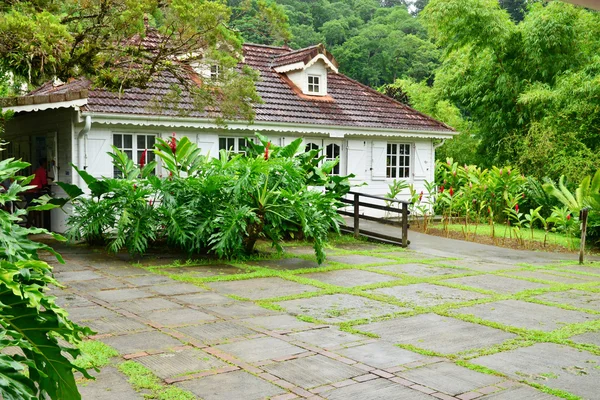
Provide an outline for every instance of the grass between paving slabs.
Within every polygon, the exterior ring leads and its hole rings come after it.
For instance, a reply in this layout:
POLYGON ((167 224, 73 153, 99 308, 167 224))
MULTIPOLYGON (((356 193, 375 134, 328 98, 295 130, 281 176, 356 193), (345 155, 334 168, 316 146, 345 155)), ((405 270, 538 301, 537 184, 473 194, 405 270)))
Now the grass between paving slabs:
POLYGON ((120 356, 116 350, 100 341, 90 340, 84 340, 77 345, 82 354, 73 362, 76 366, 87 369, 97 368, 101 368, 109 364, 112 357, 120 356))
MULTIPOLYGON (((433 313, 514 333, 517 337, 495 345, 454 354, 441 354, 409 344, 400 344, 399 347, 427 355, 442 356, 473 370, 503 376, 497 372, 469 362, 474 358, 545 342, 560 344, 600 355, 600 347, 590 344, 579 344, 568 339, 574 335, 600 330, 600 321, 567 324, 550 332, 521 328, 483 319, 473 315, 456 312, 459 308, 505 300, 518 300, 596 315, 600 312, 563 303, 547 301, 534 297, 545 293, 565 291, 575 289, 591 293, 600 293, 598 282, 565 284, 547 280, 515 275, 519 271, 546 271, 558 277, 581 275, 597 277, 600 282, 600 263, 588 263, 587 266, 598 266, 598 274, 565 269, 574 262, 538 266, 522 264, 520 270, 504 269, 490 272, 471 270, 467 267, 453 265, 454 259, 421 259, 419 255, 396 247, 381 245, 365 250, 335 247, 336 245, 359 246, 363 243, 350 238, 336 242, 327 252, 329 256, 349 256, 353 255, 372 256, 389 260, 385 262, 355 265, 331 261, 320 267, 291 270, 276 270, 264 265, 249 265, 249 261, 275 260, 285 258, 299 258, 314 262, 314 254, 271 254, 265 257, 257 257, 240 262, 226 263, 244 271, 239 274, 200 277, 187 274, 178 274, 164 269, 180 266, 201 265, 214 265, 215 261, 145 267, 150 271, 208 288, 206 284, 210 282, 242 280, 275 277, 315 287, 315 291, 257 300, 253 300, 234 294, 228 296, 235 299, 252 302, 264 308, 280 311, 286 310, 278 303, 289 300, 304 299, 333 294, 344 294, 356 296, 411 309, 407 311, 392 313, 374 318, 362 318, 349 321, 331 323, 308 315, 297 315, 298 319, 310 323, 337 325, 341 330, 370 337, 379 337, 372 333, 362 331, 356 326, 367 323, 428 313, 433 313), (370 292, 375 289, 420 283, 438 285, 487 295, 487 298, 446 303, 432 306, 420 306, 399 300, 392 296, 370 292), (549 285, 544 288, 524 290, 513 295, 446 281, 450 279, 478 275, 493 275, 549 285), (349 269, 362 270, 394 277, 396 280, 353 287, 343 287, 302 276, 305 274, 349 269), (380 268, 391 265, 413 263, 457 270, 449 275, 417 276, 388 271, 380 268)), ((545 392, 568 399, 578 398, 572 394, 523 380, 527 383, 545 392)), ((344 308, 332 307, 327 316, 335 317, 344 315, 344 308)), ((292 248, 306 244, 285 245, 292 248)))
POLYGON ((146 390, 149 392, 144 394, 144 398, 163 400, 192 400, 197 399, 195 395, 176 386, 164 385, 159 378, 155 375, 146 367, 134 361, 125 361, 118 366, 118 369, 128 377, 130 382, 136 391, 141 391, 146 390))

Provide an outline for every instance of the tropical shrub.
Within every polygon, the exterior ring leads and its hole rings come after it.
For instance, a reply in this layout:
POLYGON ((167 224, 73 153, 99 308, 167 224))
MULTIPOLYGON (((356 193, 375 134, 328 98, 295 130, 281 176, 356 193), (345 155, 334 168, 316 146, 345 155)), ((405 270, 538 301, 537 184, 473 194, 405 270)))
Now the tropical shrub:
POLYGON ((123 248, 134 254, 142 254, 154 243, 163 241, 192 253, 211 252, 221 257, 230 258, 252 253, 258 239, 265 238, 280 251, 282 239, 300 234, 313 242, 318 261, 323 262, 325 255, 323 249, 330 231, 339 232, 339 225, 342 221, 336 210, 343 204, 337 199, 349 191, 348 177, 329 175, 338 161, 325 161, 319 150, 301 152, 301 138, 284 147, 273 146, 264 136, 257 135, 260 143, 256 144, 251 141, 245 155, 221 152, 218 158, 210 159, 200 154, 200 149, 187 138, 166 140, 158 139, 153 152, 162 160, 162 167, 169 175, 163 178, 153 175, 156 164, 137 166, 115 147, 111 154, 115 166, 121 173, 122 179, 96 179, 82 171, 78 171, 90 188, 91 199, 73 185, 61 184, 73 199, 76 213, 68 219, 70 238, 96 242, 98 238, 108 243, 109 250, 118 251, 123 248), (97 210, 108 210, 111 216, 99 215, 97 210), (86 218, 93 219, 85 225, 86 218))
POLYGON ((73 373, 74 369, 91 379, 86 370, 70 362, 79 355, 79 350, 59 344, 58 338, 76 344, 82 337, 93 333, 88 329, 69 321, 66 311, 54 304, 54 297, 48 294, 48 285, 61 286, 52 276, 52 267, 38 258, 38 251, 43 250, 51 252, 62 262, 60 255, 47 245, 29 240, 28 235, 49 232, 38 228, 26 228, 20 225, 21 219, 31 211, 47 210, 56 207, 48 197, 42 198, 35 204, 25 209, 17 209, 13 214, 4 209, 12 202, 20 201, 19 195, 32 187, 28 185, 32 178, 15 175, 30 164, 10 158, 0 162, 0 181, 8 180, 12 182, 6 191, 0 191, 0 278, 0 399, 80 399, 73 373))

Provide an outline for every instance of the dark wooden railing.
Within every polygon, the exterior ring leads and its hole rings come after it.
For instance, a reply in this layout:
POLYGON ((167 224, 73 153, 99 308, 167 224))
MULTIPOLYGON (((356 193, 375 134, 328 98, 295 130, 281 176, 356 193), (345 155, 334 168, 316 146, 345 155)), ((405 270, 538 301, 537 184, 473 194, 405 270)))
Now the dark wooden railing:
MULTIPOLYGON (((347 195, 353 198, 341 198, 342 202, 353 206, 353 212, 342 210, 337 211, 342 215, 353 217, 353 235, 357 238, 361 235, 371 239, 407 247, 410 243, 408 239, 408 217, 410 213, 408 207, 411 203, 407 201, 393 199, 350 191, 347 195), (386 223, 390 223, 389 219, 373 217, 368 215, 360 214, 360 207, 362 207, 389 212, 394 213, 399 213, 401 217, 402 237, 400 238, 376 232, 360 229, 360 219, 386 223), (361 197, 368 199, 374 199, 390 203, 402 204, 401 206, 393 207, 385 205, 369 203, 365 201, 361 201, 361 197)), ((350 227, 345 227, 344 231, 352 231, 350 227)))

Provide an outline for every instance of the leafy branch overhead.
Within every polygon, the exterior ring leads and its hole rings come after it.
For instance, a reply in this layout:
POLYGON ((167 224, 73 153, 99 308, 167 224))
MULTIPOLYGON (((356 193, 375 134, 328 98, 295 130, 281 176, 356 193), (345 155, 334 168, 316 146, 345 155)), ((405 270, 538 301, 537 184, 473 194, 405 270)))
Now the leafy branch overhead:
POLYGON ((254 89, 256 75, 248 69, 236 68, 242 57, 240 35, 228 27, 231 10, 224 2, 213 0, 171 0, 167 1, 145 0, 133 1, 123 0, 89 1, 65 0, 52 0, 41 2, 13 0, 0 7, 0 71, 9 72, 17 79, 23 78, 33 86, 37 86, 51 79, 58 78, 65 82, 71 78, 86 77, 92 79, 94 86, 121 91, 130 87, 143 88, 159 76, 174 80, 173 93, 187 93, 192 99, 196 110, 219 109, 224 117, 252 118, 250 103, 260 101, 254 89), (195 63, 218 65, 224 72, 219 83, 207 80, 199 84, 190 66, 195 63))

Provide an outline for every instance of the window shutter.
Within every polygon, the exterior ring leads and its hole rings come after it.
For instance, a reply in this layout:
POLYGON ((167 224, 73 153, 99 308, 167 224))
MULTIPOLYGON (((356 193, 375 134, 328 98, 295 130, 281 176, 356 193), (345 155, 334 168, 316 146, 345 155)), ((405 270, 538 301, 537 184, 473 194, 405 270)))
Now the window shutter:
POLYGON ((431 142, 416 142, 413 147, 414 151, 414 161, 413 166, 414 170, 414 174, 413 176, 415 180, 423 180, 428 179, 432 161, 431 156, 431 142))
POLYGON ((367 150, 366 141, 362 140, 347 140, 347 154, 346 158, 347 166, 347 173, 356 175, 353 179, 362 180, 366 180, 367 161, 367 150))
POLYGON ((372 180, 386 180, 386 156, 387 142, 383 141, 372 141, 372 164, 371 168, 372 172, 372 180))

